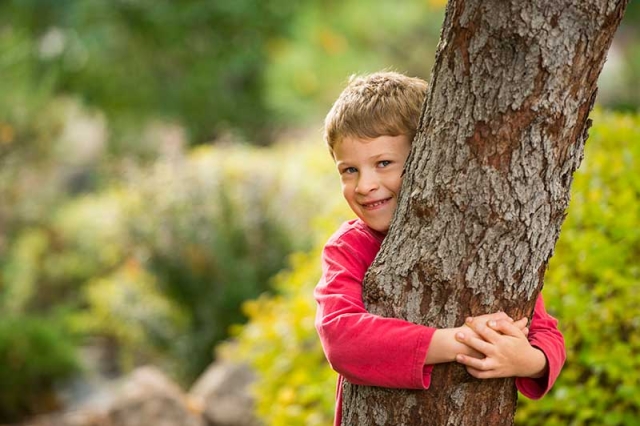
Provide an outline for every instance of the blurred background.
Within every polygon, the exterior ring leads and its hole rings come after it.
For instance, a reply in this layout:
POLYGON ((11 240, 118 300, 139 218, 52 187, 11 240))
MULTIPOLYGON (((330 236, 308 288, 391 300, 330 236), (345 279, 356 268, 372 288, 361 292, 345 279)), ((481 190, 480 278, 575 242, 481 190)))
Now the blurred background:
MULTIPOLYGON (((312 325, 315 306, 311 292, 319 277, 319 249, 339 223, 350 216, 340 196, 338 179, 321 137, 322 118, 351 74, 391 69, 428 79, 443 18, 445 0, 364 1, 303 0, 237 1, 194 0, 6 0, 0 1, 0 423, 14 423, 45 413, 78 407, 136 368, 153 364, 184 389, 189 389, 212 362, 224 359, 244 360, 257 374, 253 387, 256 415, 267 425, 330 425, 333 414, 335 375, 326 364, 312 325)), ((640 415, 640 297, 634 289, 640 282, 640 116, 640 3, 631 1, 601 77, 599 99, 582 167, 576 174, 569 213, 548 272, 544 292, 548 310, 558 318, 567 342, 569 361, 551 395, 538 402, 520 400, 517 421, 521 425, 635 424, 640 415)))

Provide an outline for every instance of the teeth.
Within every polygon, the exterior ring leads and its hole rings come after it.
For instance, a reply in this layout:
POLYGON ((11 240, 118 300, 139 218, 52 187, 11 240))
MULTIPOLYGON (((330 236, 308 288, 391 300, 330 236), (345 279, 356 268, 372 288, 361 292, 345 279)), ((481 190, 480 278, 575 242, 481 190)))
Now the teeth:
POLYGON ((386 201, 387 200, 384 200, 377 202, 364 205, 367 207, 376 207, 385 203, 386 201))

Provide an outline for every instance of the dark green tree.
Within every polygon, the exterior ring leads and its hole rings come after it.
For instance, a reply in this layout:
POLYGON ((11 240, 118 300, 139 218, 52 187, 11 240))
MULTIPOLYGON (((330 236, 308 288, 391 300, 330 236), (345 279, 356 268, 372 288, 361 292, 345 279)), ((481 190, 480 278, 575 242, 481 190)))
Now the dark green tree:
POLYGON ((0 6, 0 28, 4 31, 24 32, 30 42, 20 47, 29 51, 20 60, 33 62, 38 70, 33 76, 34 83, 42 80, 45 75, 53 78, 54 93, 78 95, 88 103, 105 111, 113 123, 130 128, 147 118, 157 116, 186 125, 195 144, 211 140, 223 131, 232 129, 258 143, 267 143, 270 127, 269 112, 265 104, 263 76, 269 42, 278 37, 286 37, 291 18, 307 0, 279 0, 264 2, 252 0, 225 1, 189 0, 177 2, 167 0, 115 1, 75 0, 30 0, 3 2, 0 6))

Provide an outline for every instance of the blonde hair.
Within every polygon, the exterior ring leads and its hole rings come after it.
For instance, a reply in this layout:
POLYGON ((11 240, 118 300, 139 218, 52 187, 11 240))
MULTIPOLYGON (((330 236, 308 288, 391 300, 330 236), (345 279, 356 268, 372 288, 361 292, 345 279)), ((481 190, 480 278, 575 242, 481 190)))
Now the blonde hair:
POLYGON ((351 76, 347 86, 340 95, 325 118, 324 129, 324 138, 333 157, 334 146, 345 138, 350 137, 372 139, 381 136, 390 136, 407 135, 412 141, 418 127, 423 103, 426 94, 427 84, 424 80, 407 76, 396 72, 385 71, 363 76, 351 76))

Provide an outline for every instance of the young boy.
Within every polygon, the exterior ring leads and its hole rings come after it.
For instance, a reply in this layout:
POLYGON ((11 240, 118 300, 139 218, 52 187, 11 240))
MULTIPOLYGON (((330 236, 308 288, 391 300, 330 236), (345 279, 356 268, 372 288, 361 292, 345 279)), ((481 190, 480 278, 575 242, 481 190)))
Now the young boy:
POLYGON ((565 360, 564 339, 557 327, 557 321, 546 312, 542 297, 537 300, 529 328, 526 317, 515 322, 504 313, 489 314, 467 319, 464 325, 448 329, 436 329, 393 318, 375 316, 366 311, 362 298, 362 282, 366 272, 379 250, 397 206, 404 164, 417 129, 427 85, 425 81, 391 72, 382 72, 359 78, 352 78, 325 118, 325 138, 340 175, 343 196, 358 218, 344 223, 326 244, 322 257, 323 275, 314 293, 318 304, 316 326, 326 357, 339 376, 337 395, 335 425, 341 423, 342 383, 345 379, 354 384, 393 388, 428 389, 433 364, 456 361, 463 364, 471 375, 478 378, 515 377, 518 390, 527 397, 537 399, 547 393, 557 378, 565 360))

